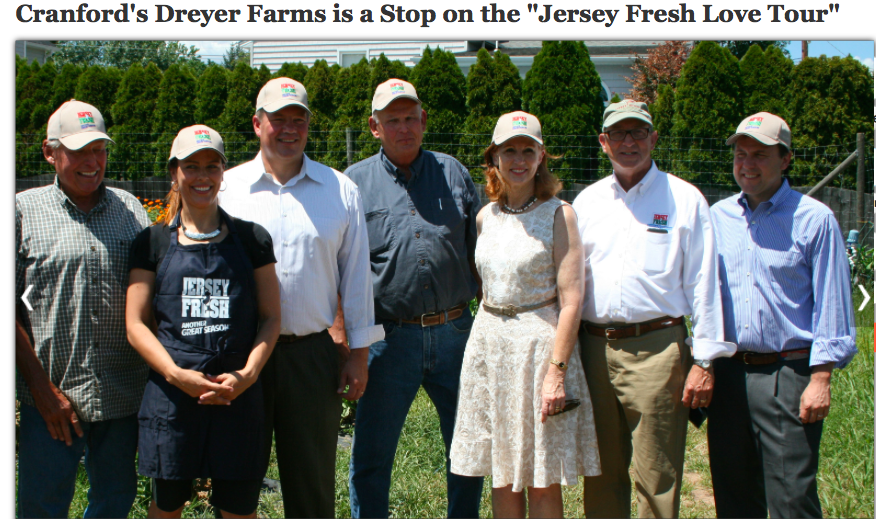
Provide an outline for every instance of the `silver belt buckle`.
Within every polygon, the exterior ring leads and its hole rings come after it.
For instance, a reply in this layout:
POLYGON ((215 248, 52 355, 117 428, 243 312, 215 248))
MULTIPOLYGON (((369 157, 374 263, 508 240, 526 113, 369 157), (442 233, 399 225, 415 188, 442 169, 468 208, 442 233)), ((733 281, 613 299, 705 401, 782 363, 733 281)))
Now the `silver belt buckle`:
POLYGON ((610 338, 609 336, 609 332, 613 332, 617 330, 616 329, 612 327, 610 328, 605 328, 604 331, 606 340, 611 341, 616 340, 616 338, 610 338))
POLYGON ((436 316, 440 314, 437 312, 434 313, 422 314, 420 319, 421 323, 421 327, 426 327, 426 326, 424 322, 425 318, 436 316))

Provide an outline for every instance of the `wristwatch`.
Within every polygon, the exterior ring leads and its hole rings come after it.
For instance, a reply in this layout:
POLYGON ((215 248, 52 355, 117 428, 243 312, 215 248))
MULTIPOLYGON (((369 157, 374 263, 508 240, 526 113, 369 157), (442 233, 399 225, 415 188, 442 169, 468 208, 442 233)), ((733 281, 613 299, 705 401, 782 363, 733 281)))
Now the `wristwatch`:
POLYGON ((704 369, 708 369, 712 366, 712 361, 710 360, 706 360, 694 359, 693 364, 700 367, 704 369))
POLYGON ((567 369, 568 365, 567 363, 553 359, 551 359, 550 363, 556 365, 559 369, 564 371, 567 369))

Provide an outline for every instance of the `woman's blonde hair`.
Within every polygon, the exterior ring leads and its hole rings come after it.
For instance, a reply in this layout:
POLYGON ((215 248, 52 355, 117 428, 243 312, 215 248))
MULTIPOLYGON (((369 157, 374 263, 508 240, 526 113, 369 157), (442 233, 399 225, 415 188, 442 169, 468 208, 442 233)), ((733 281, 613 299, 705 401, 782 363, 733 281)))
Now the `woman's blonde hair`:
MULTIPOLYGON (((497 165, 493 163, 493 156, 501 146, 492 143, 484 152, 484 175, 487 181, 485 191, 491 201, 503 204, 507 203, 507 186, 502 179, 497 165)), ((563 184, 547 169, 547 160, 554 160, 562 157, 550 155, 546 152, 536 171, 534 195, 539 199, 545 200, 554 196, 562 190, 563 184)))

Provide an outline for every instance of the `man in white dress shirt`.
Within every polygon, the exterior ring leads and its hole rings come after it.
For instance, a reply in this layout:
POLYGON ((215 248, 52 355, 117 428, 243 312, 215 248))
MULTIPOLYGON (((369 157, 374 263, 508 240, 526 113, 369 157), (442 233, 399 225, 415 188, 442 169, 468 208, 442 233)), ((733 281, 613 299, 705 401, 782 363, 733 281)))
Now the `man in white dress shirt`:
POLYGON ((253 127, 260 141, 260 152, 253 160, 227 171, 220 205, 230 214, 263 225, 272 235, 281 291, 282 321, 281 334, 271 358, 262 372, 268 433, 264 455, 270 457, 271 433, 275 433, 276 451, 286 517, 334 517, 334 489, 337 435, 341 411, 341 397, 356 401, 364 392, 367 381, 368 346, 384 336, 383 326, 375 326, 367 230, 357 185, 339 172, 308 158, 304 153, 310 117, 306 92, 302 84, 288 78, 276 78, 265 84, 258 95, 253 127), (350 354, 344 362, 328 331, 335 320, 340 293, 350 354))
POLYGON ((707 201, 694 186, 658 169, 650 157, 658 137, 645 104, 626 99, 605 109, 600 144, 613 165, 613 174, 585 189, 574 202, 585 252, 585 296, 580 334, 582 359, 592 399, 603 472, 600 476, 585 478, 586 515, 596 517, 631 517, 629 464, 634 460, 639 517, 678 517, 689 409, 708 406, 713 386, 712 358, 734 354, 735 345, 723 342, 723 325, 714 234, 707 201), (689 338, 683 316, 691 315, 693 336, 689 338))

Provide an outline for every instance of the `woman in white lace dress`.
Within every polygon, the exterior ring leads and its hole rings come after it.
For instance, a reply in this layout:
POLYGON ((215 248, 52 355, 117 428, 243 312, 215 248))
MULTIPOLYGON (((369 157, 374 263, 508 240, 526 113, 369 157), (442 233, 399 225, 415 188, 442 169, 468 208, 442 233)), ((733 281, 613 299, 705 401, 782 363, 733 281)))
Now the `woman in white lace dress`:
POLYGON ((573 208, 555 197, 562 185, 548 170, 538 118, 521 111, 503 115, 496 125, 491 146, 485 151, 488 203, 476 217, 479 235, 475 256, 477 268, 483 282, 484 297, 468 340, 461 376, 459 403, 450 457, 452 472, 469 476, 492 475, 493 517, 525 517, 527 496, 531 517, 560 517, 563 513, 561 485, 576 485, 580 476, 599 475, 600 469, 591 402, 578 352, 577 334, 583 289, 581 244, 573 208))

